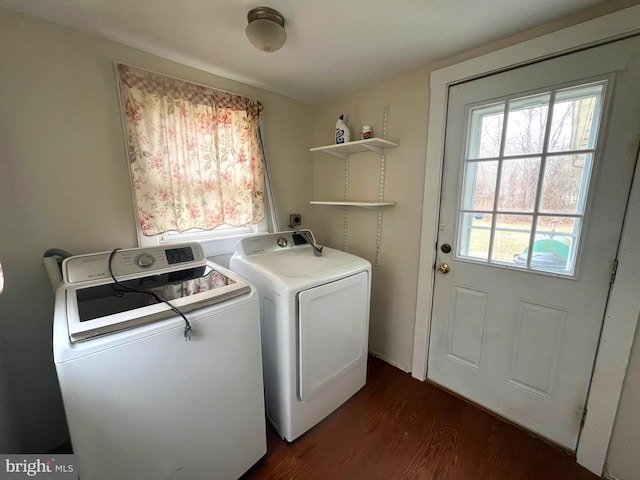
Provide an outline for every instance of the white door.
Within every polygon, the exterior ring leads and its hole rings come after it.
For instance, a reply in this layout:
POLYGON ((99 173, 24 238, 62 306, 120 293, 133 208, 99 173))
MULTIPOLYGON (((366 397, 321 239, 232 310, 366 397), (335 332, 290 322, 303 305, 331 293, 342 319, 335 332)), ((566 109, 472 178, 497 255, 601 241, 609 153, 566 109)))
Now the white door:
POLYGON ((640 38, 632 38, 450 87, 449 94, 437 258, 431 330, 427 378, 571 450, 576 448, 637 151, 640 128, 640 38))

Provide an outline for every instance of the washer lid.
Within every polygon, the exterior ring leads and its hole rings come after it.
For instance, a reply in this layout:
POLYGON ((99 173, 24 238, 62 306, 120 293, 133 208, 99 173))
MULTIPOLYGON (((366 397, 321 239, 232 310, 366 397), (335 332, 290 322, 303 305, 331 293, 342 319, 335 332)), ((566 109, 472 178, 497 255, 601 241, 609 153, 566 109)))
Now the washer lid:
POLYGON ((209 306, 250 292, 251 288, 245 279, 222 267, 208 261, 205 267, 180 270, 157 275, 146 276, 123 281, 118 286, 110 279, 83 282, 75 285, 65 284, 66 300, 66 319, 68 323, 68 336, 73 343, 167 318, 175 317, 180 325, 182 320, 177 318, 173 310, 160 299, 165 299, 184 313, 209 306))
POLYGON ((295 248, 290 248, 258 254, 248 255, 235 254, 229 263, 232 269, 246 276, 252 281, 286 296, 296 293, 301 290, 326 283, 370 269, 370 263, 366 260, 351 254, 324 246, 322 257, 314 255, 311 245, 299 245, 295 248))

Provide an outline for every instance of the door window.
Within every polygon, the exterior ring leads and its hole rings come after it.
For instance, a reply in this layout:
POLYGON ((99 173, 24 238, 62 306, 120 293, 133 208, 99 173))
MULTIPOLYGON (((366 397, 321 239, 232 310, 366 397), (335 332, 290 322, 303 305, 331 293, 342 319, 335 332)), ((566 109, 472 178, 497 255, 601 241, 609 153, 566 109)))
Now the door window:
POLYGON ((510 267, 570 275, 574 273, 599 128, 606 81, 600 81, 567 88, 555 89, 528 96, 511 98, 472 107, 468 112, 468 131, 465 152, 456 252, 459 258, 510 267))

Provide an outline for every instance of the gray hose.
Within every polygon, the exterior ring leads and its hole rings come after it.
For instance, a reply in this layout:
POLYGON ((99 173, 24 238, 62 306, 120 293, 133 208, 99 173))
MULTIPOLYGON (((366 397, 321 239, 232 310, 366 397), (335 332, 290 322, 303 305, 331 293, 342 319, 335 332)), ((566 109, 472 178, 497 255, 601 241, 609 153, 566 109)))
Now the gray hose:
POLYGON ((59 256, 65 258, 67 258, 73 256, 70 252, 67 251, 62 249, 53 248, 45 251, 43 255, 44 258, 55 256, 59 256))

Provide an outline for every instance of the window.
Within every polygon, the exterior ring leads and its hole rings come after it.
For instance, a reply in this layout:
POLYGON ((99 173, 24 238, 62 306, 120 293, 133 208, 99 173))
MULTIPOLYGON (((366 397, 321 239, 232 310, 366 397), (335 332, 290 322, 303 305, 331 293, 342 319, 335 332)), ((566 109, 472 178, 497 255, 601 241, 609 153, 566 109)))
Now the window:
POLYGON ((480 262, 570 275, 574 273, 577 253, 591 175, 606 82, 604 81, 476 106, 470 109, 459 218, 457 253, 458 257, 480 262))
POLYGON ((184 241, 187 237, 195 240, 241 233, 250 233, 263 226, 266 231, 265 210, 265 177, 259 130, 259 118, 262 106, 258 101, 134 68, 118 63, 117 68, 139 236, 141 245, 157 243, 161 241, 184 241))

